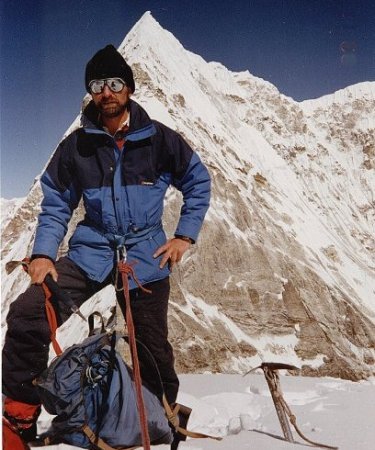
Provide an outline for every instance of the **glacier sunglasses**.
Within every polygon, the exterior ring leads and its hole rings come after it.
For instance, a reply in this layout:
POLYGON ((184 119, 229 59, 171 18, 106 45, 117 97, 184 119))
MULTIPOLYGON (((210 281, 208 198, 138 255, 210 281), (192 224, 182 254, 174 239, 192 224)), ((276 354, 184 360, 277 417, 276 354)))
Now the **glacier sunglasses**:
POLYGON ((112 92, 117 93, 121 91, 126 85, 126 83, 120 78, 105 78, 107 79, 102 79, 92 80, 89 84, 89 88, 91 93, 94 94, 99 94, 103 92, 105 85, 107 85, 112 92))

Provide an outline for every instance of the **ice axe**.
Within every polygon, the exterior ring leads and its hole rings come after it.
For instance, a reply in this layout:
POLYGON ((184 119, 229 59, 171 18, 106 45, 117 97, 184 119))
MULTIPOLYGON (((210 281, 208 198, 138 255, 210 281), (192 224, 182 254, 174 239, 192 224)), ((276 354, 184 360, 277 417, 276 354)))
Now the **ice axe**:
POLYGON ((278 363, 272 363, 264 362, 259 366, 252 369, 245 374, 246 375, 260 368, 263 370, 266 379, 273 401, 277 414, 285 439, 289 442, 294 442, 294 439, 286 413, 285 407, 280 384, 279 376, 277 370, 281 369, 294 370, 298 370, 298 368, 294 366, 288 364, 278 363))
POLYGON ((295 442, 293 436, 290 426, 289 421, 294 427, 299 436, 307 442, 314 446, 319 447, 336 450, 338 449, 338 447, 321 444, 313 441, 304 436, 298 427, 296 421, 296 417, 292 412, 285 400, 282 393, 278 371, 282 369, 287 370, 300 370, 295 366, 288 364, 280 363, 264 362, 259 366, 254 368, 247 372, 244 376, 260 368, 263 370, 272 398, 284 436, 288 442, 295 442))
MULTIPOLYGON (((44 280, 45 285, 47 286, 53 296, 61 302, 66 304, 74 314, 76 314, 86 322, 86 319, 81 312, 78 306, 74 304, 72 300, 66 292, 60 288, 56 281, 54 280, 50 274, 47 274, 44 280)), ((25 271, 28 272, 29 262, 27 259, 20 261, 10 261, 6 263, 5 268, 7 275, 11 274, 17 267, 22 266, 25 271)))

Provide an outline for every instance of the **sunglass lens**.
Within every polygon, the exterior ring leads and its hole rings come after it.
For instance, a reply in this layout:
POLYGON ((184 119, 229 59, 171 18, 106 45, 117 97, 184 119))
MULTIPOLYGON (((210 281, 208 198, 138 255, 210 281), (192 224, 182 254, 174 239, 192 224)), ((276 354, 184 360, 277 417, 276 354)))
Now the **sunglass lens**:
POLYGON ((121 91, 123 89, 124 85, 124 83, 119 79, 108 79, 107 82, 108 86, 112 91, 116 93, 121 91))
POLYGON ((92 93, 97 94, 101 93, 103 91, 104 85, 104 80, 93 80, 90 85, 90 89, 92 93))

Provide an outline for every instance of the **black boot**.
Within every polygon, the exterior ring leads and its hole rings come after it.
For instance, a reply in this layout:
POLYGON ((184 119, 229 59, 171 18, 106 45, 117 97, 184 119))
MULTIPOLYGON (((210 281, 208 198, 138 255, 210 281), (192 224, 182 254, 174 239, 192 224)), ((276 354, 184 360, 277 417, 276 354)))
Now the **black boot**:
MULTIPOLYGON (((187 407, 183 405, 179 405, 179 409, 177 414, 178 416, 179 427, 185 429, 187 428, 187 424, 191 413, 192 412, 191 408, 187 407)), ((186 440, 186 435, 183 434, 179 432, 175 429, 173 429, 173 440, 171 446, 171 450, 177 450, 179 443, 186 440)), ((174 409, 174 406, 172 406, 172 409, 174 409)))

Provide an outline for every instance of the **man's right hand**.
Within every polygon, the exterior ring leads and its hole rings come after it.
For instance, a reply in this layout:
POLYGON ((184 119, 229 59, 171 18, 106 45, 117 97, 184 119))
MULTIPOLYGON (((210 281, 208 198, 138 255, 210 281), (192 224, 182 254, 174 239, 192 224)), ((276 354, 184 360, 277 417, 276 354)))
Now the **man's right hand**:
POLYGON ((32 260, 28 268, 28 274, 30 275, 32 284, 42 284, 47 274, 50 274, 55 281, 57 281, 58 275, 54 263, 50 259, 46 258, 37 258, 32 260))

